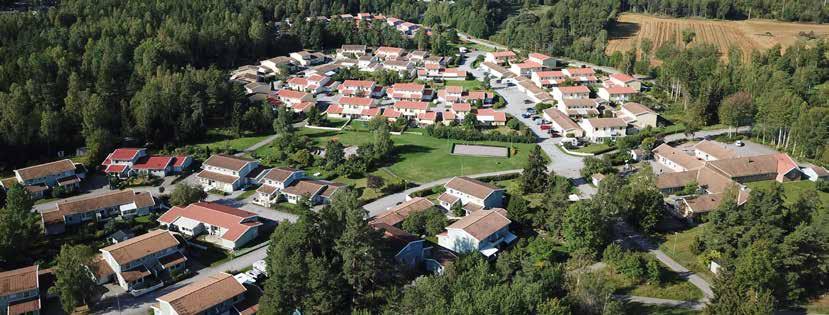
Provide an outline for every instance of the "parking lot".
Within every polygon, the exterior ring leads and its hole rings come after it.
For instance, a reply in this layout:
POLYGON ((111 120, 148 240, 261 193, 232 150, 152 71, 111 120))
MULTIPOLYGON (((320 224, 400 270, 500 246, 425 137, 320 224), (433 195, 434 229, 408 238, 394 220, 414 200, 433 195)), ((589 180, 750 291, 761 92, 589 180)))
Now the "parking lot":
MULTIPOLYGON (((530 118, 525 118, 521 115, 527 112, 527 108, 534 108, 535 102, 531 101, 527 95, 514 86, 496 89, 496 92, 504 98, 508 105, 503 110, 514 117, 530 128, 539 138, 544 139, 551 138, 547 130, 542 130, 539 123, 541 118, 535 121, 530 118)), ((540 112, 535 114, 541 116, 540 112)))

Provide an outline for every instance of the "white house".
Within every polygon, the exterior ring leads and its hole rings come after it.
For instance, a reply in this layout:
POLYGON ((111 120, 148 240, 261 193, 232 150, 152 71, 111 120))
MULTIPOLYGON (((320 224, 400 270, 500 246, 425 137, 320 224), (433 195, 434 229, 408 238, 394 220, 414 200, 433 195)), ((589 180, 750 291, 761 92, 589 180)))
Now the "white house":
POLYGON ((184 269, 187 258, 183 255, 180 242, 168 231, 158 229, 100 249, 102 257, 114 273, 119 286, 128 291, 139 290, 157 286, 161 283, 161 279, 165 273, 168 277, 171 272, 184 269))
POLYGON ((571 136, 577 138, 583 137, 584 133, 580 126, 567 115, 555 108, 549 108, 544 110, 543 115, 544 119, 551 121, 552 128, 562 136, 571 136))
POLYGON ((282 194, 289 203, 296 204, 304 198, 312 205, 323 204, 329 203, 331 199, 338 190, 346 185, 334 182, 322 180, 300 179, 282 190, 282 194))
POLYGON ((560 71, 536 71, 532 72, 530 78, 537 86, 542 87, 548 87, 546 88, 557 86, 566 80, 566 76, 560 71))
POLYGON ((512 62, 517 56, 514 52, 508 50, 504 51, 488 52, 486 54, 485 61, 490 63, 501 64, 508 62, 512 62))
POLYGON ((557 63, 556 59, 546 55, 538 53, 530 53, 528 56, 528 61, 540 64, 544 68, 555 68, 557 63))
POLYGON ((583 119, 580 124, 585 133, 585 138, 586 138, 593 142, 601 142, 607 139, 615 139, 619 137, 624 137, 626 134, 627 123, 623 120, 619 118, 593 118, 589 119, 583 119))
POLYGON ((694 157, 672 147, 666 144, 662 144, 653 150, 652 151, 655 160, 661 164, 666 166, 676 172, 684 172, 700 168, 704 166, 704 163, 694 157))
POLYGON ((276 100, 289 107, 304 102, 311 102, 315 100, 312 94, 304 92, 287 89, 281 89, 276 94, 276 100))
POLYGON ((301 65, 306 67, 319 64, 325 62, 325 57, 322 53, 316 52, 312 52, 305 50, 294 52, 289 54, 290 58, 291 58, 301 65))
POLYGON ((240 157, 218 154, 214 154, 202 163, 202 171, 196 175, 196 178, 205 190, 217 190, 227 193, 231 193, 248 185, 257 181, 257 177, 263 173, 258 161, 251 159, 240 157))
POLYGON ((731 159, 738 157, 737 153, 730 149, 723 143, 707 140, 703 140, 694 145, 694 157, 703 161, 709 161, 731 159))
POLYGON ((542 64, 530 61, 526 61, 521 63, 511 63, 510 71, 519 76, 530 77, 531 73, 541 71, 543 68, 542 64))
POLYGON ((427 93, 425 86, 426 85, 414 83, 396 83, 391 87, 387 89, 387 93, 393 100, 398 101, 403 100, 410 101, 414 101, 431 100, 431 95, 427 93))
POLYGON ((639 92, 633 88, 622 86, 613 86, 609 87, 602 87, 598 89, 597 96, 605 100, 612 102, 625 102, 630 100, 632 96, 639 92))
POLYGON ((655 111, 641 104, 632 102, 627 103, 623 104, 618 112, 616 112, 616 116, 623 119, 628 123, 639 129, 643 129, 647 127, 657 128, 658 115, 655 111))
POLYGON ((452 206, 457 203, 461 203, 468 214, 476 210, 503 207, 505 190, 499 187, 471 178, 462 176, 453 178, 444 185, 445 191, 438 199, 440 206, 450 211, 452 206))
POLYGON ((557 109, 572 118, 577 118, 594 117, 599 115, 598 107, 599 103, 597 99, 583 98, 579 98, 575 99, 564 99, 556 102, 557 109))
POLYGON ((616 73, 614 74, 610 74, 608 78, 609 79, 602 83, 606 87, 614 86, 631 87, 637 91, 641 91, 641 81, 629 75, 621 73, 616 73))
POLYGON ((595 73, 594 69, 587 67, 582 68, 566 68, 561 71, 566 75, 572 80, 580 84, 594 84, 599 80, 595 77, 595 73))
POLYGON ((260 61, 260 64, 258 68, 258 72, 267 75, 279 74, 284 75, 294 71, 296 67, 292 58, 285 56, 276 57, 260 61), (282 73, 286 71, 288 73, 282 73))
POLYGON ((259 228, 263 225, 255 213, 211 202, 198 202, 190 204, 185 207, 173 207, 159 217, 158 221, 163 228, 191 237, 205 235, 204 240, 227 250, 232 250, 240 248, 258 236, 259 228))
POLYGON ((337 87, 341 95, 348 96, 378 97, 382 96, 382 89, 378 89, 375 81, 361 80, 345 80, 337 87))
POLYGON ((383 68, 387 70, 399 72, 405 72, 403 73, 411 72, 414 68, 414 64, 408 60, 400 59, 390 59, 392 60, 387 60, 383 62, 383 68))
POLYGON ((477 121, 483 124, 491 126, 502 126, 506 125, 507 119, 506 113, 493 110, 494 109, 478 109, 476 112, 476 117, 477 121))
POLYGON ((265 174, 260 181, 261 185, 256 191, 256 193, 253 198, 252 202, 266 207, 270 207, 279 201, 281 197, 281 191, 295 182, 305 177, 305 171, 293 169, 284 167, 282 168, 275 168, 267 170, 265 174))
POLYGON ((459 253, 464 253, 477 251, 486 256, 489 257, 495 254, 499 251, 498 247, 504 244, 512 243, 517 237, 509 231, 509 225, 511 222, 507 217, 506 210, 499 208, 488 210, 478 210, 455 222, 447 227, 445 232, 437 235, 439 245, 459 253))
POLYGON ((511 78, 516 75, 510 71, 502 66, 496 63, 492 62, 481 62, 481 68, 484 73, 496 79, 506 79, 511 78))
POLYGON ((366 54, 367 49, 366 45, 342 45, 340 49, 337 52, 337 58, 339 59, 358 58, 366 54))
POLYGON ((585 86, 564 86, 560 87, 554 87, 552 93, 555 100, 560 101, 567 99, 589 98, 590 93, 590 89, 585 86))
POLYGON ((384 60, 392 60, 397 59, 401 57, 405 54, 405 49, 397 47, 382 46, 376 49, 373 55, 384 60))
POLYGON ((417 115, 424 114, 428 111, 429 103, 425 102, 409 101, 398 101, 394 103, 393 108, 397 111, 401 112, 404 116, 411 117, 416 117, 417 115))
POLYGON ((802 172, 808 180, 813 181, 822 181, 829 180, 829 171, 825 168, 816 165, 808 164, 801 168, 802 172))

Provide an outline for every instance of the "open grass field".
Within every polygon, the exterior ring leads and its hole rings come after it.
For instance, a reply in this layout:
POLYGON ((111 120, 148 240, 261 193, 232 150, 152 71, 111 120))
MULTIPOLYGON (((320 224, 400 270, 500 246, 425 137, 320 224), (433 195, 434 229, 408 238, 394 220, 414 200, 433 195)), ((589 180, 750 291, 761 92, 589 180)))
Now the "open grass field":
MULTIPOLYGON (((794 202, 803 192, 810 189, 815 190, 816 183, 806 180, 782 183, 784 191, 784 200, 788 203, 794 202)), ((746 184, 753 189, 766 188, 771 186, 776 181, 759 181, 746 184)), ((817 191, 818 197, 823 203, 825 206, 829 206, 829 193, 817 191)))
POLYGON ((703 298, 702 292, 692 284, 679 277, 676 273, 665 271, 665 282, 659 285, 644 283, 637 283, 628 279, 622 275, 615 272, 608 267, 603 271, 606 271, 607 279, 616 289, 616 294, 620 294, 678 300, 692 301, 703 298))
POLYGON ((700 263, 696 256, 691 253, 690 249, 690 245, 695 237, 702 234, 703 230, 702 225, 677 233, 668 233, 664 235, 665 241, 658 247, 678 263, 696 273, 702 278, 710 282, 713 280, 713 274, 709 272, 707 268, 700 263))
POLYGON ((616 27, 610 31, 609 41, 606 51, 607 55, 617 51, 623 52, 629 51, 634 45, 638 45, 643 39, 650 38, 654 45, 654 51, 664 43, 673 42, 679 46, 683 45, 681 36, 683 29, 692 29, 697 35, 692 45, 706 43, 716 45, 725 56, 730 47, 735 45, 744 51, 746 59, 752 50, 765 50, 777 44, 781 45, 784 49, 792 45, 797 41, 805 38, 798 34, 802 31, 809 32, 813 30, 817 38, 824 38, 829 37, 829 25, 778 22, 767 20, 730 21, 689 18, 667 18, 641 14, 631 14, 627 13, 619 16, 616 27))
MULTIPOLYGON (((409 133, 405 133, 401 135, 391 135, 395 145, 396 160, 388 161, 386 169, 398 177, 411 182, 423 183, 442 178, 523 168, 529 153, 535 144, 513 143, 514 150, 509 158, 499 158, 451 155, 452 143, 495 145, 503 146, 510 144, 498 142, 470 142, 455 140, 439 139, 427 136, 409 133)), ((372 138, 368 132, 356 130, 342 131, 335 131, 319 130, 304 128, 299 133, 312 139, 317 146, 323 146, 329 139, 336 139, 347 146, 365 144, 370 142, 372 138)), ((271 149, 268 145, 256 151, 257 156, 265 156, 271 153, 271 149)))
POLYGON ((236 138, 231 134, 230 130, 220 129, 209 129, 206 134, 203 141, 194 145, 201 147, 224 148, 229 148, 238 151, 243 150, 263 140, 269 136, 267 135, 244 135, 240 138, 236 138))

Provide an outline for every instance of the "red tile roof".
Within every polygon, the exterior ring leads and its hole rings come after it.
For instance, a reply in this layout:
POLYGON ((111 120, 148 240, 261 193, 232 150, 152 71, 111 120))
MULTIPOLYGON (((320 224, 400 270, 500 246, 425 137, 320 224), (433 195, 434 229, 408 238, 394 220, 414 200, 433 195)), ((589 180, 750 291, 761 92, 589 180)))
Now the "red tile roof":
POLYGON ((511 57, 515 57, 517 55, 513 52, 508 50, 504 51, 500 51, 492 52, 492 55, 497 58, 511 57))
POLYGON ((498 122, 506 122, 506 115, 504 112, 500 112, 490 109, 479 109, 476 114, 478 118, 483 117, 493 117, 492 120, 498 122))
POLYGON ((375 85, 375 81, 361 80, 344 80, 342 84, 339 87, 340 91, 341 90, 349 88, 366 88, 366 89, 370 88, 375 85))
POLYGON ((393 90, 400 92, 400 91, 421 92, 426 88, 423 84, 411 83, 397 83, 392 86, 393 90))
POLYGON ((145 157, 135 163, 132 168, 135 169, 159 170, 163 170, 172 164, 174 158, 169 156, 151 156, 149 157, 145 157))
POLYGON ((471 111, 472 108, 470 104, 466 103, 453 103, 451 106, 452 111, 459 112, 467 112, 471 111))
POLYGON ((310 94, 303 92, 285 89, 283 89, 275 93, 280 97, 282 97, 290 99, 297 99, 297 100, 302 98, 310 94))
POLYGON ((563 93, 589 93, 590 91, 588 87, 584 86, 566 86, 557 88, 563 93))
POLYGON ((567 68, 566 71, 571 75, 576 76, 576 75, 580 76, 591 75, 595 74, 595 73, 594 69, 590 68, 567 68))
POLYGON ((154 230, 147 233, 126 240, 103 248, 101 250, 109 253, 118 264, 125 265, 131 262, 176 246, 180 245, 179 241, 169 232, 165 230, 154 230))
POLYGON ((169 303, 174 310, 180 315, 191 315, 200 314, 209 309, 217 305, 232 299, 237 296, 246 292, 246 288, 231 275, 226 273, 212 274, 206 279, 190 284, 158 298, 158 300, 169 303))
POLYGON ((136 148, 120 148, 113 151, 112 153, 108 158, 112 160, 131 160, 136 157, 139 151, 144 149, 136 148))
POLYGON ((373 105, 373 99, 364 97, 343 97, 339 99, 339 104, 344 105, 364 107, 369 107, 373 105))
POLYGON ((398 101, 394 103, 394 107, 398 109, 403 109, 424 110, 428 110, 429 106, 429 103, 425 102, 405 101, 398 101))
POLYGON ((105 173, 121 173, 126 169, 127 165, 123 165, 113 164, 108 166, 107 166, 105 170, 104 169, 105 173))
POLYGON ((397 118, 401 116, 403 114, 400 112, 390 108, 386 108, 383 112, 382 116, 388 118, 397 118))
POLYGON ((508 226, 511 222, 506 216, 506 211, 503 209, 498 208, 490 210, 481 210, 475 211, 452 224, 447 227, 447 229, 459 229, 464 231, 478 240, 483 240, 499 230, 508 226))
POLYGON ((251 228, 262 225, 262 223, 251 218, 258 217, 255 213, 215 203, 205 202, 199 202, 183 207, 173 207, 158 218, 160 223, 170 224, 180 217, 183 217, 208 224, 214 226, 219 226, 228 230, 220 237, 230 241, 235 241, 251 228))
POLYGON ((332 104, 333 105, 329 105, 325 112, 325 113, 330 114, 340 114, 343 112, 343 108, 338 105, 332 104))
POLYGON ((437 112, 431 111, 426 111, 428 112, 418 114, 417 117, 420 120, 436 121, 437 119, 437 112))
POLYGON ((3 272, 0 272, 0 296, 4 296, 16 293, 37 289, 38 287, 38 265, 31 266, 3 272))
POLYGON ((614 74, 610 74, 609 77, 619 81, 627 83, 628 82, 635 81, 637 80, 633 77, 629 75, 620 73, 616 73, 614 74))
POLYGON ((179 167, 183 166, 186 161, 191 157, 188 156, 175 156, 174 159, 173 166, 175 167, 179 167))
POLYGON ((362 110, 360 115, 363 116, 377 116, 381 114, 381 108, 377 107, 373 107, 375 108, 370 108, 364 109, 362 110))
POLYGON ((638 93, 634 88, 623 86, 613 86, 605 88, 610 94, 634 94, 638 93))

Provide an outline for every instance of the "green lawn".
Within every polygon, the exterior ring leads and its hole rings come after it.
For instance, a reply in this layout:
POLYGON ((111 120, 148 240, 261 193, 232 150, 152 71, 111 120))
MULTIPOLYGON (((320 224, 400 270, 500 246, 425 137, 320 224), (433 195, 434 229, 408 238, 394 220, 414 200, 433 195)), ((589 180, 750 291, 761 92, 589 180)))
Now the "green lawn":
POLYGON ((614 149, 614 147, 604 143, 594 143, 571 151, 585 153, 595 154, 599 154, 610 151, 614 149))
POLYGON ((470 90, 483 90, 484 88, 483 82, 475 80, 446 80, 445 83, 446 86, 462 86, 465 90, 469 91, 470 90))
POLYGON ((481 51, 490 52, 495 50, 491 48, 490 47, 471 42, 460 42, 457 44, 450 44, 451 46, 460 47, 465 47, 468 49, 473 49, 473 48, 478 50, 481 51))
MULTIPOLYGON (((784 190, 784 198, 787 203, 794 202, 805 190, 815 190, 816 183, 814 182, 806 180, 801 181, 787 182, 781 184, 784 190)), ((764 181, 748 183, 747 185, 752 189, 758 189, 771 187, 775 181, 764 181)), ((818 197, 824 205, 829 206, 829 193, 817 191, 818 197)))
POLYGON ((256 191, 255 189, 252 189, 245 191, 233 199, 241 201, 248 198, 253 195, 256 191))
POLYGON ((690 244, 695 237, 702 234, 704 226, 700 225, 691 229, 677 233, 668 233, 664 235, 665 242, 660 245, 660 249, 677 262, 697 274, 704 279, 710 282, 713 280, 713 276, 707 268, 699 262, 698 258, 690 251, 690 244))
MULTIPOLYGON (((395 144, 396 160, 386 163, 388 171, 405 180, 421 183, 447 177, 491 172, 523 168, 530 151, 535 144, 512 144, 516 151, 508 158, 478 157, 450 155, 450 151, 453 143, 468 143, 472 144, 505 145, 499 142, 469 142, 441 139, 415 134, 405 133, 399 136, 393 134, 392 139, 395 144)), ((336 139, 347 146, 365 144, 373 140, 369 133, 362 131, 337 131, 317 130, 305 128, 298 133, 310 137, 317 146, 323 146, 329 139, 336 139)), ((268 145, 256 151, 257 156, 267 156, 272 151, 268 145)))
POLYGON ((702 292, 692 284, 679 277, 677 274, 667 271, 665 272, 670 274, 665 282, 659 285, 653 285, 645 283, 637 283, 628 279, 621 275, 614 272, 608 267, 606 271, 608 281, 616 288, 616 293, 637 296, 641 296, 668 299, 691 301, 698 300, 704 297, 702 292))
POLYGON ((194 144, 200 147, 229 148, 237 151, 241 151, 263 140, 269 136, 267 135, 245 135, 240 138, 235 138, 228 130, 222 129, 212 129, 207 131, 205 138, 204 136, 205 141, 194 144))
POLYGON ((637 303, 628 303, 626 307, 627 314, 641 314, 664 315, 689 315, 700 314, 703 312, 684 308, 666 306, 656 305, 649 305, 637 303))

